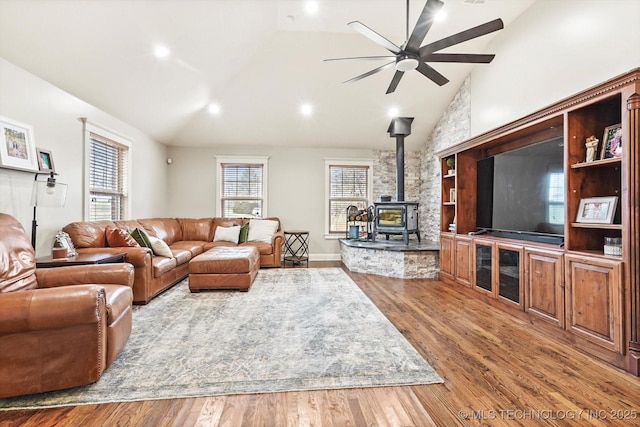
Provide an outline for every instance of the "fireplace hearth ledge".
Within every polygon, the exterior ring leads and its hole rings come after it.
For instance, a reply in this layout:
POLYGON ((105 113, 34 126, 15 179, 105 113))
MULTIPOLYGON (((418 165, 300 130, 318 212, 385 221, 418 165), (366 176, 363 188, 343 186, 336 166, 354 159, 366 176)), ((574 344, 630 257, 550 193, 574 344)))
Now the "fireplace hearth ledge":
POLYGON ((341 239, 341 261, 351 271, 359 273, 373 274, 388 277, 407 279, 419 278, 424 279, 437 279, 439 271, 439 243, 427 241, 421 243, 410 241, 408 245, 398 241, 388 241, 384 240, 375 242, 358 240, 341 239))

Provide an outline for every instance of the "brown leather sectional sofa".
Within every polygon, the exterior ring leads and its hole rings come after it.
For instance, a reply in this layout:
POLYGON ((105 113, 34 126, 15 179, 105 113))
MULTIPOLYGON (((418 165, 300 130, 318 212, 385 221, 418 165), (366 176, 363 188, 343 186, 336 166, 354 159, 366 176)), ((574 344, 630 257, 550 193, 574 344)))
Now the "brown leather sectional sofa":
POLYGON ((62 228, 70 237, 79 253, 101 252, 126 253, 126 261, 134 266, 133 300, 137 304, 146 304, 155 296, 180 281, 188 275, 188 264, 192 258, 216 246, 252 245, 256 247, 260 254, 260 267, 280 267, 282 246, 284 241, 284 234, 281 229, 278 218, 264 218, 278 221, 278 230, 273 236, 271 243, 257 242, 250 241, 238 244, 223 241, 213 242, 217 226, 227 227, 249 223, 249 218, 217 218, 157 218, 117 221, 74 222, 62 228), (153 255, 151 249, 143 247, 109 247, 106 237, 106 231, 108 227, 132 230, 139 227, 150 235, 161 239, 168 244, 173 256, 172 258, 153 255))

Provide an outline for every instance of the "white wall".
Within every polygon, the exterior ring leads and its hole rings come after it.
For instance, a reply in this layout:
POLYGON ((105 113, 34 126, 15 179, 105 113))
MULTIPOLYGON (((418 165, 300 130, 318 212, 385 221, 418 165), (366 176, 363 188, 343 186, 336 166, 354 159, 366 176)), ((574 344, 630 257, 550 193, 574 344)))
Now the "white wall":
POLYGON ((530 8, 496 36, 487 48, 487 52, 496 53, 496 59, 487 66, 476 66, 471 76, 471 137, 519 118, 590 87, 640 66, 640 0, 537 0, 530 8))
MULTIPOLYGON (((166 146, 154 141, 136 129, 5 60, 0 57, 0 115, 33 127, 35 146, 52 151, 59 182, 68 184, 67 200, 64 208, 38 208, 37 256, 48 255, 56 232, 69 222, 83 220, 83 127, 79 117, 86 117, 92 122, 108 128, 134 139, 131 150, 133 165, 131 184, 132 211, 130 216, 135 218, 164 215, 166 211, 167 168, 166 161, 166 146)), ((29 205, 35 173, 0 168, 0 212, 11 214, 17 218, 30 236, 33 208, 29 205)))
POLYGON ((324 202, 324 158, 372 158, 372 150, 330 149, 316 149, 281 147, 218 146, 210 148, 176 147, 169 146, 168 155, 173 161, 169 168, 169 215, 177 217, 206 217, 215 216, 216 208, 215 201, 216 171, 215 156, 227 155, 242 156, 269 156, 268 199, 268 211, 265 215, 279 217, 284 230, 308 230, 310 234, 310 253, 312 260, 339 259, 340 249, 338 240, 325 240, 324 235, 325 207, 324 202))

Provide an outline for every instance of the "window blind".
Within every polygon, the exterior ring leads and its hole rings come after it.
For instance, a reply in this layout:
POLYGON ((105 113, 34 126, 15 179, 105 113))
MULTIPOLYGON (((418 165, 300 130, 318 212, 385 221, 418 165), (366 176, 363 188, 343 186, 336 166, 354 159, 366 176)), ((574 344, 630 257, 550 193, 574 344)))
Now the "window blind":
POLYGON ((89 220, 119 220, 127 217, 126 209, 127 205, 126 200, 128 192, 128 147, 97 134, 90 132, 89 175, 90 198, 89 205, 89 220))
POLYGON ((236 164, 222 163, 221 199, 222 217, 260 217, 263 209, 263 164, 236 164))
POLYGON ((346 231, 346 211, 349 205, 353 205, 361 209, 365 209, 367 205, 369 166, 336 166, 329 166, 330 175, 329 202, 329 233, 342 233, 346 231))

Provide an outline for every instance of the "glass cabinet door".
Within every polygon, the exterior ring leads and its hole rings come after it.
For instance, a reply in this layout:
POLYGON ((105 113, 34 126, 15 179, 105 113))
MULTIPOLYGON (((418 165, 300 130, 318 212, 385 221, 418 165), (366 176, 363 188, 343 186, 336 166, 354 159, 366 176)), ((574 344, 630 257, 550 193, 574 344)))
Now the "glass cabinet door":
POLYGON ((492 291, 492 246, 480 244, 475 244, 475 286, 490 292, 492 291))
POLYGON ((499 276, 498 295, 506 299, 519 304, 520 302, 520 251, 498 248, 499 276))

